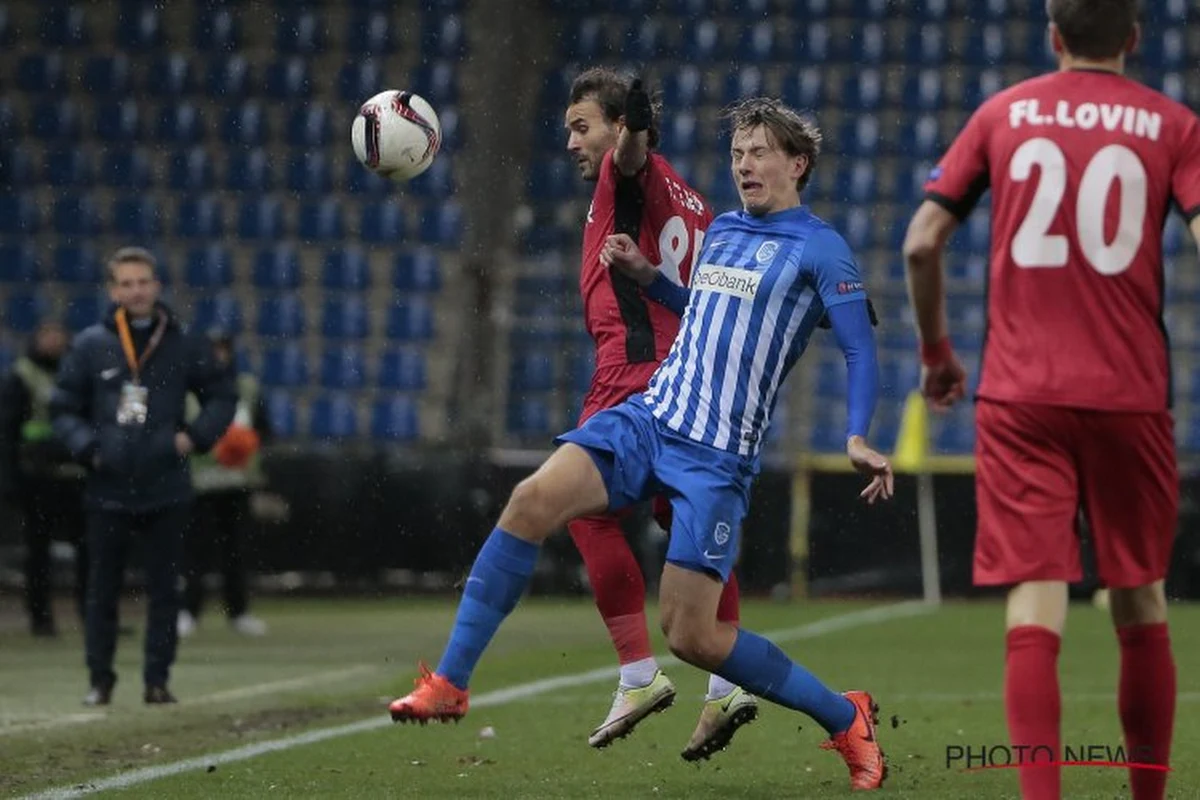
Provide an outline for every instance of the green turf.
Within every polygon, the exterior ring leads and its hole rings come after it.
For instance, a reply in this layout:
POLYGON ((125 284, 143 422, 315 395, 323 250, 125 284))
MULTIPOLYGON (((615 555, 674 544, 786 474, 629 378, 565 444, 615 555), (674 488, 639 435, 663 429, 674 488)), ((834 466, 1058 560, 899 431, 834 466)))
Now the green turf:
MULTIPOLYGON (((686 764, 677 756, 696 722, 704 677, 683 665, 669 669, 681 692, 674 708, 643 723, 633 736, 600 753, 586 746, 586 735, 606 712, 612 687, 607 680, 473 712, 460 726, 393 726, 156 781, 117 793, 137 797, 259 797, 263 795, 341 797, 722 797, 751 798, 848 796, 845 768, 836 755, 816 749, 824 733, 805 717, 768 705, 725 753, 700 766, 686 764), (495 738, 478 735, 489 725, 495 738)), ((122 694, 103 720, 65 727, 0 733, 0 791, 12 794, 104 777, 118 772, 383 714, 382 700, 409 687, 416 657, 437 658, 453 612, 448 603, 378 602, 288 602, 262 607, 274 627, 267 640, 245 641, 224 630, 207 631, 185 644, 174 686, 183 701, 176 709, 143 709, 137 701, 137 647, 122 641, 122 694), (330 683, 248 698, 224 694, 243 686, 327 675, 330 683)), ((1002 617, 998 604, 950 604, 934 614, 875 624, 784 644, 784 648, 837 688, 869 688, 883 704, 881 737, 892 766, 888 795, 913 798, 1016 797, 1014 772, 966 773, 945 766, 946 746, 1004 743, 1001 699, 1002 617)), ((612 657, 595 610, 585 602, 541 602, 523 605, 502 631, 477 673, 475 693, 610 664, 612 657)), ((1061 662, 1065 743, 1118 745, 1121 736, 1115 713, 1116 651, 1105 615, 1086 606, 1074 607, 1061 662)), ((0 635, 0 714, 11 725, 17 716, 77 714, 81 680, 77 640, 37 645, 14 633, 0 635)), ((1187 712, 1199 695, 1200 651, 1189 637, 1175 636, 1181 695, 1176 732, 1171 797, 1187 797, 1200 782, 1200 768, 1190 756, 1200 745, 1200 730, 1187 712)), ((760 630, 780 630, 867 606, 862 603, 748 604, 743 623, 760 630)), ((1064 772, 1064 796, 1089 799, 1127 796, 1125 770, 1069 769, 1064 772)), ((1176 630, 1187 630, 1200 621, 1200 608, 1174 607, 1176 630)))

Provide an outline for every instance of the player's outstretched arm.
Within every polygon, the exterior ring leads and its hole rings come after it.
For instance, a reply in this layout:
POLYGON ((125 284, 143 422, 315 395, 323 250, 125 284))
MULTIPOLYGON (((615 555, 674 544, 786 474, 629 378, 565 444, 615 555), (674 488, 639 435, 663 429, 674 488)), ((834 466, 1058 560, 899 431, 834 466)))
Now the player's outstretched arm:
POLYGON ((639 284, 648 298, 665 306, 681 317, 690 298, 690 290, 675 283, 668 278, 644 256, 634 241, 627 234, 617 234, 608 237, 600 255, 601 262, 607 266, 615 267, 639 284))
POLYGON ((934 201, 926 200, 918 209, 910 223, 903 246, 909 298, 913 307, 923 364, 921 382, 922 391, 930 405, 936 410, 945 410, 965 395, 966 381, 965 373, 951 349, 946 311, 942 258, 945 246, 958 223, 955 215, 934 201))
POLYGON ((653 107, 649 96, 640 79, 634 79, 627 95, 623 119, 624 125, 618 136, 613 160, 620 174, 626 177, 636 175, 645 165, 649 149, 649 130, 653 123, 653 107))
POLYGON ((886 458, 868 446, 866 439, 877 401, 879 384, 877 353, 867 301, 863 299, 839 304, 828 308, 827 314, 836 340, 844 355, 848 371, 847 394, 847 454, 855 468, 862 474, 871 477, 871 481, 861 494, 869 503, 892 497, 894 480, 891 465, 886 458))

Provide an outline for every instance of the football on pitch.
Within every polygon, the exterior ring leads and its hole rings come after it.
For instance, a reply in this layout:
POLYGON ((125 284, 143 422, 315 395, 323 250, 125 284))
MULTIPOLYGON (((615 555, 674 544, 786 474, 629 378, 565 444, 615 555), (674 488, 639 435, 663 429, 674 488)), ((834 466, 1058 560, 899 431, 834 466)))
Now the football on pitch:
POLYGON ((352 144, 356 157, 364 166, 382 177, 398 182, 411 180, 429 168, 439 151, 441 144, 441 126, 434 108, 422 97, 411 92, 399 90, 387 90, 372 97, 361 106, 352 124, 352 144))

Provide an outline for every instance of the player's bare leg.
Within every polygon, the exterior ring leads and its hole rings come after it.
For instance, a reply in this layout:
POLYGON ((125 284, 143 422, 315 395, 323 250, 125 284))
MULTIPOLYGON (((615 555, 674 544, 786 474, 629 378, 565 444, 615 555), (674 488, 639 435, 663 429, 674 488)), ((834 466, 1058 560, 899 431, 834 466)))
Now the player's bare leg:
POLYGON ((533 474, 515 487, 497 526, 483 546, 468 577, 449 642, 436 672, 422 665, 414 691, 389 705, 393 721, 456 721, 465 715, 469 707, 468 683, 475 666, 504 618, 514 609, 527 586, 540 553, 540 544, 569 519, 601 510, 608 505, 607 491, 598 468, 583 448, 569 443, 563 445, 533 474))
MULTIPOLYGON (((1130 762, 1169 764, 1176 700, 1176 670, 1171 650, 1167 620, 1167 604, 1163 580, 1144 586, 1111 590, 1111 614, 1120 645, 1119 713, 1125 736, 1126 749, 1130 762)), ((1134 800, 1158 800, 1165 796, 1167 773, 1148 769, 1130 769, 1131 794, 1134 800)))
MULTIPOLYGON (((1057 662, 1068 606, 1068 586, 1063 581, 1032 581, 1017 585, 1009 593, 1006 612, 1006 661, 1004 690, 1006 715, 1012 745, 1027 745, 1029 754, 1039 747, 1050 747, 1055 761, 1060 757, 1061 725, 1061 696, 1058 679, 1057 662)), ((1061 796, 1061 776, 1059 767, 1038 766, 1019 770, 1023 798, 1057 798, 1061 796)), ((1045 755, 1033 757, 1044 761, 1045 755)))

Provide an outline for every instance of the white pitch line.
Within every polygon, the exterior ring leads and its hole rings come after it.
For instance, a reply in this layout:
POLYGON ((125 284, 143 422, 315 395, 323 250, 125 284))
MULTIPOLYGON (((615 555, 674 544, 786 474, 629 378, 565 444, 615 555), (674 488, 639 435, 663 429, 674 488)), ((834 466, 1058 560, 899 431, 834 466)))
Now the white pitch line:
MULTIPOLYGON (((134 770, 87 783, 78 783, 27 796, 23 800, 70 800, 103 791, 127 788, 187 772, 251 759, 259 756, 391 726, 393 722, 385 713, 353 723, 320 729, 284 738, 265 741, 231 750, 134 770)), ((937 608, 920 601, 910 601, 836 615, 804 625, 766 633, 766 637, 776 642, 799 641, 865 625, 929 613, 937 608)), ((559 689, 576 687, 615 678, 619 672, 613 665, 581 672, 533 681, 485 693, 472 698, 471 707, 479 708, 502 705, 530 698, 559 689)), ((663 667, 680 663, 677 658, 667 657, 658 661, 663 667)))
POLYGON ((206 703, 219 703, 303 689, 327 683, 332 683, 359 676, 375 671, 379 668, 372 665, 361 664, 355 666, 289 679, 263 683, 235 689, 223 691, 188 699, 188 705, 198 705, 206 703))
POLYGON ((52 717, 39 717, 27 718, 23 721, 0 725, 0 737, 34 731, 39 731, 93 722, 105 718, 106 714, 102 712, 78 712, 52 717))

